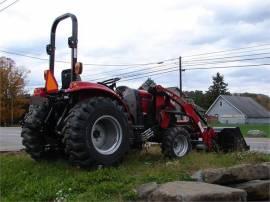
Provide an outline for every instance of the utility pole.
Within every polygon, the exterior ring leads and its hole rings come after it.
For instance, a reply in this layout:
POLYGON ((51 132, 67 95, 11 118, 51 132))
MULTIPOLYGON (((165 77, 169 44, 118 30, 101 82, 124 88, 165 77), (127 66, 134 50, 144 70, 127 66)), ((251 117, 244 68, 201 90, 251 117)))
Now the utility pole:
POLYGON ((182 60, 180 55, 179 57, 179 83, 180 95, 182 95, 182 60))

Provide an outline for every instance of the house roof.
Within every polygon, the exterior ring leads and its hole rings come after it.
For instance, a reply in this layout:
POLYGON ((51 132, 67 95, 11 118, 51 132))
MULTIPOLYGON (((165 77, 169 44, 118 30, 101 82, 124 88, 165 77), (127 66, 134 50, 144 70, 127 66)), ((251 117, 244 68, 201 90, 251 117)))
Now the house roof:
POLYGON ((252 98, 248 97, 241 96, 237 96, 221 95, 221 97, 231 104, 236 108, 239 110, 249 118, 266 118, 270 117, 270 112, 268 111, 254 100, 252 98))

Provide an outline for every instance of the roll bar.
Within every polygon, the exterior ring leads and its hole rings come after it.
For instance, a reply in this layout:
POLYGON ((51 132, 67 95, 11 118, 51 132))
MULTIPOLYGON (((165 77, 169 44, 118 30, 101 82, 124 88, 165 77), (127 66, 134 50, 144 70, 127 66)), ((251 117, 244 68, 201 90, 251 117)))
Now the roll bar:
POLYGON ((50 57, 49 58, 49 63, 50 71, 54 74, 55 54, 55 43, 56 33, 56 29, 59 23, 60 22, 70 17, 72 21, 72 36, 68 38, 68 44, 70 49, 71 47, 71 81, 73 81, 74 77, 74 73, 75 65, 77 61, 77 53, 78 33, 78 24, 76 16, 70 13, 66 13, 56 18, 52 25, 51 29, 50 44, 48 44, 46 48, 47 52, 47 53, 50 57))

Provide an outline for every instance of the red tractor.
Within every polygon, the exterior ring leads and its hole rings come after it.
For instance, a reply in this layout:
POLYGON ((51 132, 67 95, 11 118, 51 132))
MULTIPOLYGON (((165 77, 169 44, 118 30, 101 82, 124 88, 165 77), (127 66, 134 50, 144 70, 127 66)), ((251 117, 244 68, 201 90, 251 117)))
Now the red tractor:
POLYGON ((114 78, 98 83, 87 82, 81 81, 80 76, 82 72, 82 63, 77 63, 77 20, 74 15, 68 13, 57 18, 52 25, 50 43, 47 47, 47 52, 50 57, 49 64, 49 69, 44 72, 45 88, 36 88, 31 100, 31 104, 22 124, 22 139, 27 153, 35 160, 46 159, 62 153, 72 164, 84 167, 99 165, 109 166, 118 163, 131 148, 141 148, 143 143, 147 141, 161 143, 162 152, 167 158, 184 157, 193 148, 204 147, 207 151, 218 150, 223 151, 246 150, 248 147, 240 132, 239 128, 226 128, 214 129, 208 126, 204 118, 196 111, 195 107, 179 95, 159 85, 150 88, 146 91, 134 89, 124 86, 115 87, 119 78, 114 78), (56 29, 59 22, 70 17, 72 21, 72 36, 68 38, 68 44, 71 49, 71 68, 62 71, 62 84, 59 88, 54 75, 56 29))

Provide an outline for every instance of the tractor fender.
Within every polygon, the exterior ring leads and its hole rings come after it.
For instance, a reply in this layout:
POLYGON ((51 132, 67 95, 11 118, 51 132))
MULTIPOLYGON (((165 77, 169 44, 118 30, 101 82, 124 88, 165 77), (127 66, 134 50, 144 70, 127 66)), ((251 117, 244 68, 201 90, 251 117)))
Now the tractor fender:
POLYGON ((96 96, 104 96, 109 97, 113 99, 118 101, 125 109, 128 113, 130 116, 129 110, 127 106, 123 101, 120 96, 113 91, 113 90, 109 88, 104 85, 96 83, 89 82, 75 81, 73 83, 72 81, 68 89, 65 90, 66 93, 76 93, 80 94, 82 100, 83 99, 88 98, 96 96))

